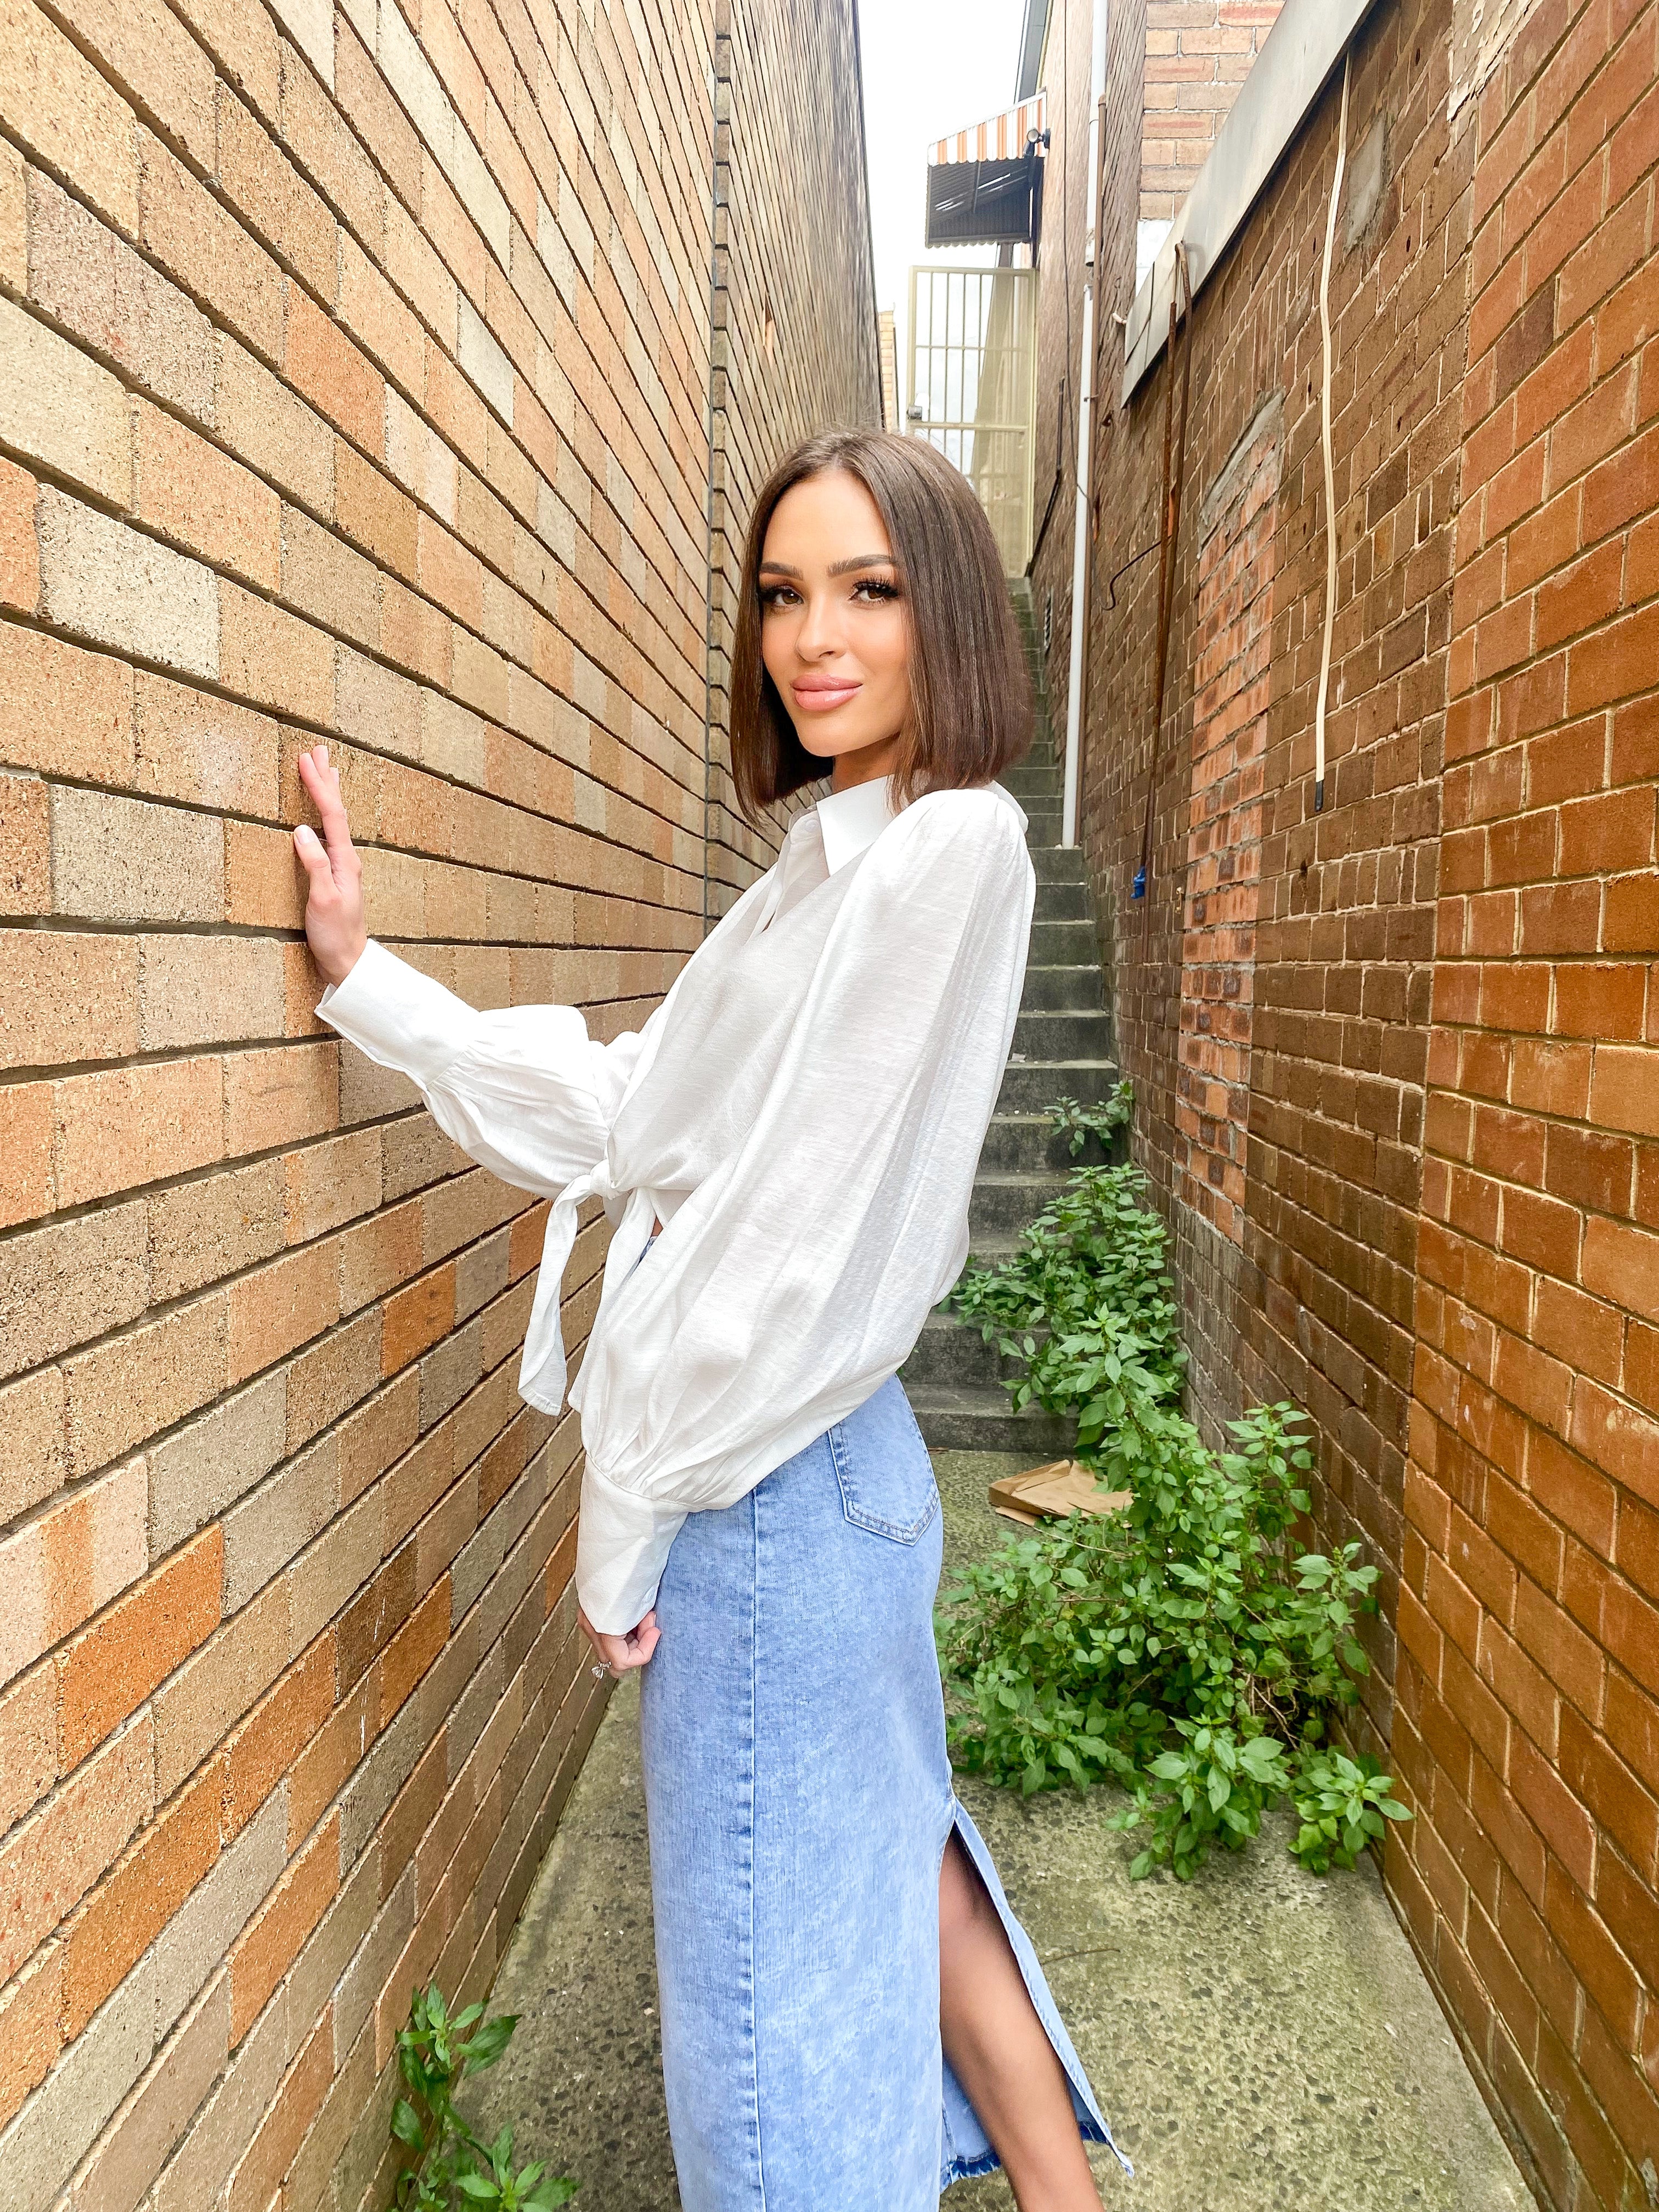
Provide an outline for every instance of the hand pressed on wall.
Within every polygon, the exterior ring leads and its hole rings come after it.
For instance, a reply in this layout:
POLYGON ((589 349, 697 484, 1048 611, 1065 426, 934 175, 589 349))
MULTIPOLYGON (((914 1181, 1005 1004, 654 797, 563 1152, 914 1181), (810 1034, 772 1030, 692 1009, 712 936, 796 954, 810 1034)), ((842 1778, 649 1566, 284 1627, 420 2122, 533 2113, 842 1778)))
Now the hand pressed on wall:
POLYGON ((337 769, 331 765, 326 744, 298 755, 298 774, 320 816, 322 839, 307 825, 300 825, 293 834, 296 854, 308 877, 308 894, 305 921, 307 936, 316 965, 329 985, 342 984, 365 948, 367 938, 361 864, 351 841, 337 769))

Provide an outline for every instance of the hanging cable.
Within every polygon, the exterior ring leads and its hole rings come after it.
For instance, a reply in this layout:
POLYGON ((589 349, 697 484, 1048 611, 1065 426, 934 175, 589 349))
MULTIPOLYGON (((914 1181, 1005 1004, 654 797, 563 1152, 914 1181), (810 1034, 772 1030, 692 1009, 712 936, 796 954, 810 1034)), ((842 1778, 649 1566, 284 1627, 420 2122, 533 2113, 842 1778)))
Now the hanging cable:
POLYGON ((1326 722, 1338 565, 1331 416, 1333 337, 1329 305, 1330 268, 1334 254, 1338 210, 1345 173, 1349 105, 1351 50, 1345 57, 1336 160, 1329 204, 1321 279, 1320 307, 1322 342, 1322 439, 1326 507, 1327 555, 1325 604, 1321 668, 1316 704, 1315 811, 1323 811, 1327 761, 1326 722))
POLYGON ((1124 562, 1109 579, 1108 611, 1115 611, 1117 605, 1115 592, 1117 583, 1142 561, 1162 550, 1162 538, 1151 542, 1124 562))

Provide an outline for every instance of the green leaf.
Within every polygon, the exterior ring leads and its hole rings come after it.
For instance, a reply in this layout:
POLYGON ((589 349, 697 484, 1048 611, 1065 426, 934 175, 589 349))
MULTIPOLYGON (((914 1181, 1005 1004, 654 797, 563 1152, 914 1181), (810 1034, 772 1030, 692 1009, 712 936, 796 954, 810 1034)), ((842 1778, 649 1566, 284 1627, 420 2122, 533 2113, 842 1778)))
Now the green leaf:
POLYGON ((418 2115, 406 2100, 398 2098, 394 2106, 390 2125, 392 2135, 400 2142, 418 2153, 425 2148, 425 2136, 418 2115))
POLYGON ((467 2046, 468 2062, 471 2071, 483 2070, 496 2063, 507 2047, 518 2024, 518 2015, 501 2015, 491 2021, 473 2037, 467 2046))

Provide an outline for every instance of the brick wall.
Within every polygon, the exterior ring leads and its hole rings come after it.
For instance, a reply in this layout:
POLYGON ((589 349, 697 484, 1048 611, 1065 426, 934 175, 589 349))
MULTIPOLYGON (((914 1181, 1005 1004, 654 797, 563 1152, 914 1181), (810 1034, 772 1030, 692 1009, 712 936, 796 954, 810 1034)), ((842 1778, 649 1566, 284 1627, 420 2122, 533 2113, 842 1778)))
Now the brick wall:
POLYGON ((1659 156, 1659 10, 1629 5, 1536 8, 1469 102, 1476 149, 1459 530, 1426 1141, 1396 1753, 1420 1815, 1392 1875, 1431 1972, 1520 2133, 1551 2205, 1620 2207, 1650 2201, 1659 2148, 1655 1990, 1659 1984, 1659 884, 1655 850, 1658 609, 1654 167, 1659 156))
MULTIPOLYGON (((344 772, 376 931, 477 1002, 580 1001, 602 1035, 639 1022, 701 935, 706 908, 713 209, 716 54, 745 52, 721 77, 734 266, 795 258, 721 404, 756 449, 875 407, 862 161, 819 125, 857 100, 843 12, 804 76, 781 9, 663 4, 259 0, 0 0, 0 2159, 9 2206, 296 2212, 386 2201, 392 2039, 418 1978, 486 1986, 597 1718, 569 1590, 579 1439, 514 1395, 541 1216, 441 1140, 406 1084, 370 1066, 318 1024, 288 829, 301 815, 295 752, 326 735, 344 772), (799 191, 836 216, 804 243, 792 216, 799 191)), ((565 1328, 579 1344, 593 1307, 605 1231, 596 1212, 578 1241, 565 1328)))
MULTIPOLYGON (((1202 295, 1194 331, 1193 417, 1169 685, 1152 807, 1152 867, 1145 908, 1129 896, 1148 800, 1157 559, 1145 559, 1120 581, 1118 612, 1096 611, 1096 694, 1084 777, 1085 830, 1114 931, 1121 1044, 1142 1102, 1144 1157, 1170 1206, 1203 1416, 1214 1426, 1249 1400, 1290 1396, 1310 1407, 1324 1438, 1323 1535, 1363 1538, 1384 1571, 1382 1613, 1373 1632, 1373 1720, 1386 1734, 1412 1348, 1411 1295, 1438 775, 1437 681, 1443 696, 1462 320, 1443 277, 1461 250, 1459 170, 1436 79, 1449 7, 1389 9, 1356 52, 1351 117, 1357 142, 1388 117, 1388 172, 1363 226, 1344 225, 1331 286, 1339 362, 1334 391, 1340 566, 1327 810, 1313 813, 1311 723, 1323 608, 1324 554, 1316 287, 1334 154, 1335 95, 1313 118, 1250 222, 1250 247, 1230 255, 1202 295), (1268 592, 1272 634, 1238 727, 1259 757, 1240 763, 1249 811, 1226 828, 1234 865, 1257 877, 1250 933, 1231 949, 1237 1021, 1228 1127, 1249 1127, 1226 1218, 1181 1195, 1194 1043, 1182 1048, 1184 933, 1218 858, 1205 835, 1213 748, 1201 670, 1204 577, 1224 549, 1230 484, 1256 446, 1279 486, 1239 580, 1257 625, 1268 592)), ((1113 571, 1158 537, 1166 367, 1104 427, 1099 568, 1113 571)))
POLYGON ((755 495, 776 463, 805 436, 828 426, 883 422, 873 271, 864 196, 864 144, 855 17, 850 0, 822 9, 777 5, 777 0, 723 0, 717 9, 716 101, 722 120, 716 143, 709 610, 709 757, 707 763, 708 918, 715 921, 771 859, 794 802, 769 832, 756 833, 737 812, 726 744, 730 660, 746 524, 755 495), (811 254, 803 254, 800 210, 810 204, 852 210, 844 224, 815 223, 811 254), (802 173, 805 151, 820 166, 816 181, 802 173))
POLYGON ((1283 0, 1146 0, 1146 28, 1139 210, 1141 220, 1167 222, 1174 216, 1203 162, 1265 36, 1278 16, 1283 0))
MULTIPOLYGON (((1167 362, 1123 405, 1112 344, 1102 438, 1082 828, 1103 915, 1122 1060, 1138 1090, 1135 1145, 1171 1220, 1200 1417, 1211 1428, 1252 1399, 1295 1397, 1318 1425, 1322 1538, 1358 1538, 1382 1572, 1363 1737, 1389 1755, 1419 1818, 1389 1839, 1389 1886, 1475 2069, 1545 2202, 1562 2212, 1648 2203, 1659 2157, 1651 1990, 1659 1981, 1659 1577, 1651 1536, 1659 1501, 1659 1077, 1656 620, 1655 164, 1659 158, 1659 9, 1556 0, 1476 13, 1462 0, 1389 0, 1370 14, 1352 47, 1348 170, 1331 276, 1337 550, 1327 806, 1313 810, 1313 716, 1325 606, 1317 295, 1340 89, 1328 87, 1200 297, 1192 328, 1193 420, 1147 902, 1130 896, 1153 759, 1155 557, 1116 573, 1158 539, 1167 362)), ((1106 304, 1129 306, 1141 169, 1131 131, 1141 66, 1124 9, 1109 105, 1106 304)))
POLYGON ((1284 456, 1284 399, 1275 393, 1256 409, 1198 514, 1191 790, 1187 842, 1171 1168, 1188 1247, 1182 1277, 1186 1300, 1191 1396, 1202 1420, 1216 1431, 1232 1410, 1225 1375, 1227 1348, 1217 1337, 1239 1274, 1246 1216, 1246 1151, 1254 1030, 1255 973, 1264 805, 1279 486, 1284 456))

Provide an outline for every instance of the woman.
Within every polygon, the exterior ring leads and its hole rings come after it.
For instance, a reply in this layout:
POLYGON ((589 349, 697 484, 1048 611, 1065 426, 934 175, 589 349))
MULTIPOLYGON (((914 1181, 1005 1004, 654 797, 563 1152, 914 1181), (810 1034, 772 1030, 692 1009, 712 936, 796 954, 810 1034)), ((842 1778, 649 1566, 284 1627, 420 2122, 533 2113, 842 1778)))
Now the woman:
POLYGON ((684 2212, 921 2212, 949 2181, 1004 2164, 1024 2212, 1099 2212, 1083 2142, 1110 2137, 981 1840, 952 1795, 930 1615, 942 1557, 938 1491, 896 1371, 967 1257, 969 1194, 1018 1008, 1035 889, 1021 808, 993 779, 1029 744, 1030 691, 992 532, 964 479, 922 441, 838 432, 800 447, 762 490, 747 551, 733 659, 732 750, 738 800, 750 817, 831 771, 830 793, 793 818, 776 864, 735 902, 639 1033, 598 1045, 574 1009, 476 1012, 367 938, 358 867, 325 747, 300 761, 325 833, 295 832, 309 883, 307 933, 328 987, 318 1012, 372 1057, 412 1076, 441 1127, 479 1162, 554 1200, 520 1380, 526 1398, 553 1413, 566 1401, 558 1295, 582 1200, 599 1196, 614 1224, 599 1310, 574 1386, 586 1453, 576 1581, 599 1674, 643 1668, 641 1723, 668 2107, 684 2212))

